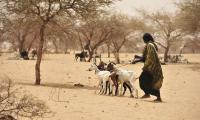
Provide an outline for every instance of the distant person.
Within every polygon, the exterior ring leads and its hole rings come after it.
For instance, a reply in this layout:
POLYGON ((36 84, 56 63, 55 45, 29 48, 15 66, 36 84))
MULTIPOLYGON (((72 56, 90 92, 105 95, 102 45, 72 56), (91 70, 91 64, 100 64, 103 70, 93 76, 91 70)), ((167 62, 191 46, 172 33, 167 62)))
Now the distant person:
POLYGON ((31 53, 31 56, 33 60, 37 54, 37 50, 33 49, 31 53))
POLYGON ((80 57, 80 61, 83 62, 87 61, 86 60, 87 55, 88 56, 86 51, 83 50, 81 53, 80 57))
POLYGON ((23 49, 20 54, 21 58, 23 58, 25 60, 29 60, 28 53, 25 49, 23 49))
POLYGON ((133 63, 134 64, 138 62, 144 62, 143 70, 139 78, 140 87, 144 92, 145 94, 140 98, 149 98, 151 94, 157 97, 157 99, 153 101, 162 102, 161 96, 160 93, 160 89, 162 85, 163 81, 163 74, 160 61, 159 60, 157 52, 158 48, 154 42, 154 40, 150 33, 145 33, 143 37, 143 40, 145 44, 146 44, 144 48, 143 54, 142 56, 138 56, 136 55, 134 60, 133 63))

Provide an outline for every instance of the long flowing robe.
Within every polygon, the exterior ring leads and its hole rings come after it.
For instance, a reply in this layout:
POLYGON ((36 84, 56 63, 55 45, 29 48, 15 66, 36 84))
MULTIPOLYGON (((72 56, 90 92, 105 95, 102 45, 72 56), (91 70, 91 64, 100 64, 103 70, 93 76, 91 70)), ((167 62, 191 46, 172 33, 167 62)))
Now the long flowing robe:
POLYGON ((158 57, 157 51, 157 47, 153 42, 149 42, 145 47, 145 48, 143 52, 144 64, 143 71, 147 71, 151 73, 153 77, 152 86, 152 88, 157 89, 157 90, 161 88, 163 81, 163 74, 160 61, 158 57))

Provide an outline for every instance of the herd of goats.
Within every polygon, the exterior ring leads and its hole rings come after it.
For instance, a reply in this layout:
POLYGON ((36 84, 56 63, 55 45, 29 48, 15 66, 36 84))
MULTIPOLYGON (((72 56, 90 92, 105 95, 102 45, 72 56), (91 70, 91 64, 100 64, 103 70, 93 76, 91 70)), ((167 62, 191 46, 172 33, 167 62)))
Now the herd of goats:
POLYGON ((135 82, 137 78, 135 76, 134 72, 132 71, 121 69, 118 68, 114 62, 109 62, 109 64, 107 64, 102 61, 101 61, 99 65, 97 65, 93 63, 89 69, 87 70, 91 71, 95 70, 95 75, 97 76, 99 84, 98 83, 98 87, 99 93, 97 94, 107 94, 107 91, 109 95, 122 96, 125 94, 127 88, 129 89, 130 93, 130 97, 134 97, 138 98, 138 91, 134 86, 134 82, 135 82), (118 87, 120 88, 118 93, 118 87), (135 93, 133 96, 133 92, 135 91, 135 93), (115 88, 115 92, 114 90, 115 88), (137 96, 134 96, 135 95, 137 96))

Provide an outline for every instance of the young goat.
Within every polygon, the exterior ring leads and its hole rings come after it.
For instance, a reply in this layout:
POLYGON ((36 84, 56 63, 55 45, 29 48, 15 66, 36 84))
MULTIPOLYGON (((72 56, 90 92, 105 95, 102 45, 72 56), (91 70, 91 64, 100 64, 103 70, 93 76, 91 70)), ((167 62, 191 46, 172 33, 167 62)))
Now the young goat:
POLYGON ((118 76, 119 83, 121 84, 120 93, 121 96, 126 92, 122 93, 123 89, 124 82, 125 83, 129 86, 130 86, 131 89, 130 92, 131 95, 129 96, 134 97, 133 94, 133 90, 137 91, 136 92, 136 97, 138 97, 138 90, 134 87, 134 83, 136 79, 135 78, 134 72, 133 71, 129 71, 121 69, 119 69, 116 67, 115 66, 113 63, 109 63, 107 67, 108 72, 109 71, 112 71, 111 76, 115 74, 119 75, 118 76))
MULTIPOLYGON (((118 84, 119 80, 118 79, 118 75, 116 74, 112 74, 114 75, 110 75, 110 80, 106 82, 106 90, 105 94, 107 94, 107 91, 109 91, 109 95, 112 95, 110 94, 114 95, 112 94, 113 92, 113 87, 115 87, 115 96, 119 95, 118 94, 118 84)), ((107 65, 105 62, 101 61, 97 67, 100 71, 103 71, 107 70, 106 64, 107 65)), ((123 94, 124 96, 127 86, 129 89, 130 90, 131 90, 130 86, 129 86, 125 83, 123 84, 124 90, 123 94)))
MULTIPOLYGON (((113 87, 116 87, 115 88, 115 96, 119 95, 118 94, 118 90, 119 82, 118 75, 116 73, 112 73, 110 76, 111 80, 110 78, 111 82, 109 83, 112 83, 113 86, 112 85, 112 91, 108 94, 111 94, 112 93, 113 95, 113 89, 114 91, 113 87)), ((127 88, 128 86, 128 88, 131 93, 131 88, 125 81, 123 84, 124 89, 123 94, 124 96, 125 93, 127 88)))
POLYGON ((96 65, 94 64, 93 63, 89 69, 89 71, 95 70, 95 74, 98 78, 99 81, 98 88, 100 88, 100 90, 99 94, 106 94, 106 87, 107 87, 106 83, 109 81, 110 77, 108 76, 110 76, 110 72, 109 71, 105 71, 104 69, 104 71, 100 71, 96 65))

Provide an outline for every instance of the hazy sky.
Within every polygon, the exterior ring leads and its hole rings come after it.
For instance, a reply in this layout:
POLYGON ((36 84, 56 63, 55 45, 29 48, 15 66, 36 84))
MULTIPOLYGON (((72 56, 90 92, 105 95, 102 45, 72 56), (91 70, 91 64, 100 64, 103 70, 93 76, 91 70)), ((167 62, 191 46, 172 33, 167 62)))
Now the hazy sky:
POLYGON ((121 2, 117 2, 114 6, 117 10, 118 11, 122 11, 120 12, 125 13, 132 16, 136 14, 136 12, 134 12, 134 9, 137 8, 141 8, 145 9, 149 11, 158 11, 163 10, 171 12, 174 12, 176 9, 176 5, 174 5, 174 3, 179 1, 181 0, 122 0, 121 2))

